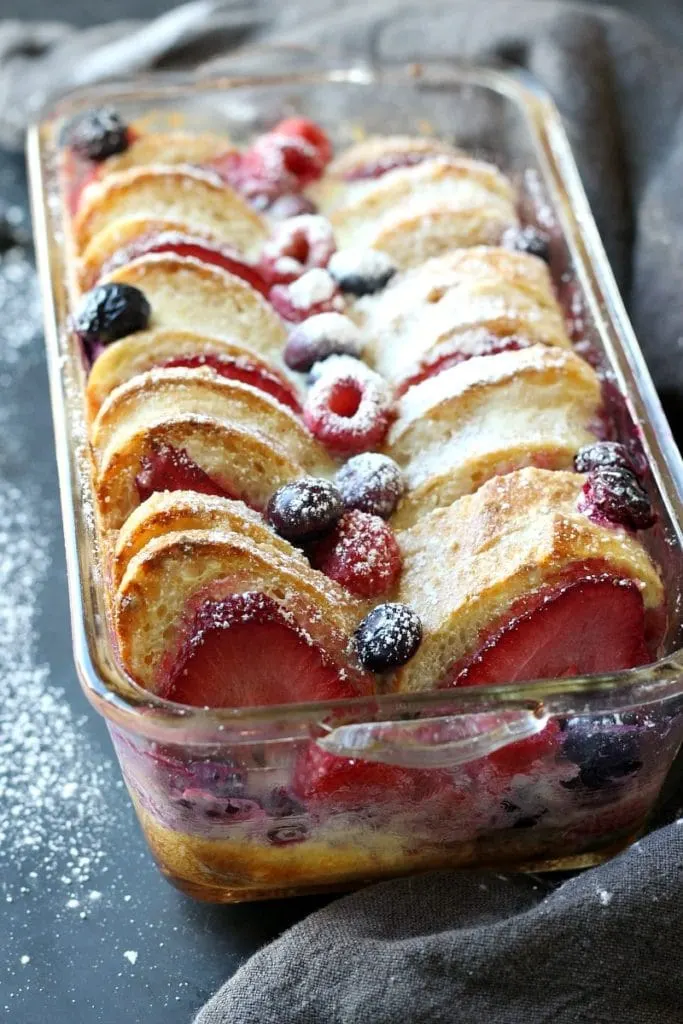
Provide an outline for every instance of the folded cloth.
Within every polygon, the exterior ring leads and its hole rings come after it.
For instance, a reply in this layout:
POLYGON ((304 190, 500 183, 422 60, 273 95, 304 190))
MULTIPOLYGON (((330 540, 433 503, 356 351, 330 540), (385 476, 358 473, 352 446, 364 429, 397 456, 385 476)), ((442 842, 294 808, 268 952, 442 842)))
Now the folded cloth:
MULTIPOLYGON (((463 57, 524 65, 549 87, 563 115, 598 224, 655 379, 674 419, 683 393, 683 360, 677 358, 683 336, 683 304, 679 300, 678 269, 683 263, 683 57, 633 19, 604 8, 531 0, 504 0, 396 3, 388 0, 340 5, 339 0, 300 0, 290 5, 196 0, 150 23, 128 22, 80 32, 55 24, 0 23, 0 142, 18 145, 28 119, 52 91, 133 72, 200 66, 206 71, 273 69, 277 62, 298 65, 311 50, 316 57, 343 62, 463 57), (280 47, 264 54, 252 45, 280 47), (253 49, 232 50, 248 40, 253 49)), ((408 1022, 466 1022, 470 1024, 665 1024, 682 1021, 683 975, 679 950, 683 913, 683 827, 676 822, 659 830, 610 863, 560 885, 527 877, 445 872, 380 884, 337 901, 308 918, 249 960, 200 1013, 195 1024, 404 1024, 408 1022)))
POLYGON ((553 891, 538 879, 492 874, 445 872, 382 883, 348 896, 311 915, 252 957, 200 1012, 194 1024, 680 1024, 683 989, 679 933, 683 923, 683 819, 678 823, 650 835, 610 863, 568 881, 553 891))

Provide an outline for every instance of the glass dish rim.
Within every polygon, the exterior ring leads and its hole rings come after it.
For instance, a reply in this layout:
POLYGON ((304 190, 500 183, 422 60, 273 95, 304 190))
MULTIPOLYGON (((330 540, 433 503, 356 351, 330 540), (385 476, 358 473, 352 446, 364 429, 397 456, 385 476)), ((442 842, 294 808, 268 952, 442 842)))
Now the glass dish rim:
POLYGON ((68 397, 61 369, 60 322, 57 311, 52 245, 49 237, 44 163, 46 154, 45 123, 61 116, 59 108, 92 105, 93 97, 117 96, 120 100, 164 100, 223 89, 323 83, 367 86, 379 78, 405 86, 434 74, 446 84, 482 86, 508 98, 524 113, 543 159, 545 183, 552 185, 558 215, 584 294, 614 337, 605 345, 625 387, 624 374, 637 379, 637 386, 625 388, 628 398, 647 414, 640 420, 653 474, 681 544, 683 513, 683 463, 632 328, 597 230, 558 111, 548 93, 529 73, 518 69, 504 70, 463 62, 434 61, 417 64, 360 64, 263 75, 219 74, 198 78, 192 73, 162 74, 70 90, 44 106, 29 129, 27 145, 32 212, 42 296, 65 543, 74 658, 81 685, 89 701, 110 723, 150 738, 195 746, 254 739, 251 734, 274 724, 301 734, 310 730, 311 719, 320 723, 343 707, 346 718, 379 712, 384 720, 405 710, 460 706, 460 714, 503 708, 543 709, 547 714, 570 714, 589 706, 591 712, 654 702, 683 693, 683 647, 649 665, 620 672, 563 679, 403 694, 391 693, 337 701, 294 703, 256 708, 213 709, 181 706, 151 694, 130 680, 121 669, 107 666, 94 653, 90 638, 99 627, 87 617, 84 596, 85 580, 79 538, 85 531, 75 488, 76 454, 68 424, 68 397))

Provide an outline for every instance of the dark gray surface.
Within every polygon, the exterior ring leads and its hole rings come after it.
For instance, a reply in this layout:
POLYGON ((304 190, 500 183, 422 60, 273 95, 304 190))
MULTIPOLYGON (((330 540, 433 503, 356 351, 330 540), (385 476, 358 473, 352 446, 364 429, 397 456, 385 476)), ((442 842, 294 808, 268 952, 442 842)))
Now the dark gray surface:
MULTIPOLYGON (((102 720, 88 709, 75 677, 70 642, 63 549, 42 338, 37 332, 14 365, 0 357, 0 412, 9 414, 11 435, 0 435, 0 475, 35 497, 47 542, 48 570, 38 582, 38 616, 36 664, 50 663, 50 684, 65 689, 83 738, 84 771, 96 765, 100 805, 84 825, 92 833, 76 840, 81 850, 96 856, 87 876, 74 870, 68 843, 54 836, 33 853, 17 855, 15 862, 0 849, 0 1019, 9 1018, 22 1024, 121 1024, 125 1021, 164 1024, 185 1023, 208 996, 249 954, 323 901, 314 899, 222 908, 196 904, 171 888, 158 872, 146 848, 112 756, 112 748, 102 720), (138 953, 135 965, 123 955, 127 950, 138 953), (102 894, 96 901, 88 898, 92 891, 102 894)), ((5 202, 25 203, 23 159, 0 156, 0 189, 5 202)), ((28 291, 22 278, 7 303, 8 309, 28 291)), ((58 765, 64 757, 60 747, 53 757, 58 765)), ((8 682, 0 679, 0 698, 8 682)), ((0 522, 0 555, 4 540, 0 522)))
MULTIPOLYGON (((49 662, 54 683, 64 688, 80 723, 92 763, 104 764, 96 846, 102 855, 87 881, 75 892, 59 880, 70 869, 68 847, 55 852, 48 876, 27 857, 0 869, 0 900, 9 895, 11 902, 0 903, 0 1012, 23 1024, 74 1024, 122 1024, 123 1020, 162 1024, 186 1023, 207 996, 251 953, 322 900, 308 900, 219 908, 198 905, 172 890, 156 870, 146 850, 114 763, 103 722, 87 709, 75 678, 71 654, 61 535, 46 379, 38 334, 31 342, 32 358, 14 366, 9 377, 0 378, 0 403, 12 404, 12 445, 0 445, 0 472, 19 478, 39 497, 51 562, 39 589, 38 659, 49 662), (85 903, 91 889, 102 894, 96 902, 85 903), (138 954, 134 964, 123 955, 128 950, 138 954), (79 907, 67 906, 72 898, 78 899, 79 907)), ((0 0, 0 15, 7 17, 58 17, 87 25, 116 16, 148 16, 174 6, 159 0, 120 0, 116 2, 72 0, 55 5, 44 0, 0 0)), ((0 196, 25 205, 25 186, 21 158, 0 158, 0 196)), ((683 11, 677 21, 678 0, 658 0, 643 11, 662 29, 683 39, 683 11)), ((632 10, 644 6, 636 0, 621 5, 632 10)))

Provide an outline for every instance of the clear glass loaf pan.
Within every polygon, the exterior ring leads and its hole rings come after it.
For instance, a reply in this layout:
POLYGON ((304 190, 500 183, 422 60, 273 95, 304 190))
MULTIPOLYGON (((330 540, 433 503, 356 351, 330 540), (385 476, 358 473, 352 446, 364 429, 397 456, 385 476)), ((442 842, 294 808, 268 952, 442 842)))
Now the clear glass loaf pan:
POLYGON ((84 693, 107 722, 143 830, 164 874, 181 889, 200 899, 229 902, 338 888, 427 868, 486 866, 525 869, 563 869, 597 863, 632 841, 644 828, 683 738, 683 615, 681 611, 683 465, 632 332, 596 230, 558 114, 547 96, 522 76, 485 69, 434 65, 329 71, 253 78, 179 79, 88 88, 58 101, 31 130, 28 144, 35 231, 41 276, 65 534, 75 658, 84 693), (107 103, 155 128, 182 123, 187 130, 218 129, 240 141, 295 112, 318 119, 340 145, 371 132, 433 133, 495 160, 521 184, 525 213, 553 234, 552 270, 561 298, 571 309, 584 352, 600 361, 627 401, 613 406, 624 431, 638 430, 651 468, 649 485, 660 516, 650 544, 666 578, 669 623, 663 657, 652 666, 607 676, 350 700, 343 706, 327 703, 219 711, 182 708, 149 695, 121 673, 110 636, 94 516, 83 402, 85 369, 78 342, 67 332, 68 295, 67 248, 57 174, 59 127, 80 110, 107 103), (336 786, 334 767, 342 764, 344 784, 336 786))

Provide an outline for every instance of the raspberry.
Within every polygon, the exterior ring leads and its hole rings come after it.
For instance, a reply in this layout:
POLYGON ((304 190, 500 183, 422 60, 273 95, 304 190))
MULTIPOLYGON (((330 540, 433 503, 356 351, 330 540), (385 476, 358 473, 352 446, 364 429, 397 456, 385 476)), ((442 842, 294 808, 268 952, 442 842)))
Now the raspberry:
POLYGON ((321 177, 324 170, 324 164, 316 147, 302 137, 270 132, 259 137, 247 153, 260 160, 267 179, 289 180, 294 179, 295 188, 282 189, 280 193, 299 190, 321 177))
POLYGON ((312 316, 322 313, 344 311, 344 302, 336 284, 326 270, 315 266, 289 285, 281 284, 274 285, 269 294, 269 299, 273 307, 283 318, 291 323, 298 323, 312 316))
POLYGON ((313 121, 304 117, 292 117, 279 122, 275 127, 274 132, 279 135, 302 139, 316 149, 323 165, 327 165, 331 160, 333 153, 332 145, 329 138, 323 129, 313 121))
POLYGON ((262 275, 271 284, 289 284, 311 269, 325 267, 335 250, 335 241, 329 221, 320 215, 303 214, 288 219, 277 226, 271 239, 264 245, 259 266, 262 275))
POLYGON ((304 408, 304 421, 315 437, 333 453, 342 456, 350 456, 380 447, 387 433, 394 413, 392 400, 386 382, 363 363, 349 356, 332 356, 323 363, 319 364, 316 379, 309 391, 304 408))
POLYGON ((332 532, 321 541, 316 544, 311 553, 311 561, 314 566, 339 583, 356 596, 369 598, 379 596, 391 590, 400 576, 402 561, 399 546, 391 529, 381 518, 353 509, 343 515, 332 532))
POLYGON ((319 314, 308 318, 292 330, 284 350, 284 360, 289 368, 301 372, 308 372, 313 365, 335 354, 346 354, 352 356, 360 356, 363 347, 361 334, 357 326, 347 317, 339 313, 332 312, 319 314))

